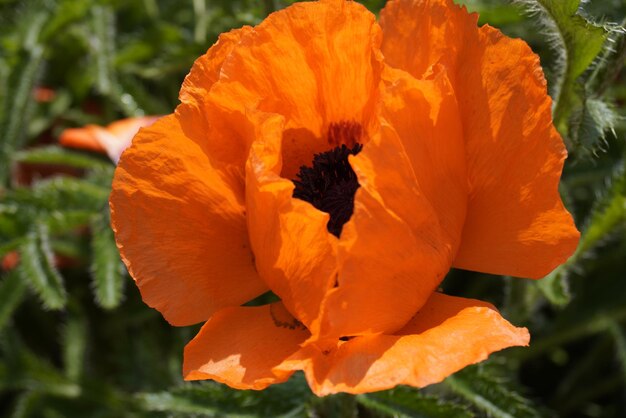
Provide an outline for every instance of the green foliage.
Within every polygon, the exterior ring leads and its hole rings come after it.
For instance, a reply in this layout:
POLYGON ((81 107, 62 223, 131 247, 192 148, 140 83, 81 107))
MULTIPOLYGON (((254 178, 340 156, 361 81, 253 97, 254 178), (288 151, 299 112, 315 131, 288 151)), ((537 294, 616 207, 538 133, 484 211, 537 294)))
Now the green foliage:
POLYGON ((477 410, 482 411, 490 416, 500 418, 509 418, 516 417, 535 418, 541 416, 529 400, 510 387, 510 383, 500 367, 494 367, 494 363, 487 362, 474 366, 470 366, 446 379, 445 384, 455 393, 470 402, 477 410))
POLYGON ((21 276, 15 272, 7 273, 0 283, 0 333, 9 321, 15 310, 22 301, 26 292, 26 283, 23 281, 21 276))
POLYGON ((94 217, 91 223, 91 229, 92 264, 91 268, 93 277, 93 286, 95 298, 98 304, 107 309, 112 309, 117 307, 121 301, 125 277, 123 273, 125 270, 121 262, 114 238, 112 229, 110 227, 108 214, 94 217))
POLYGON ((46 164, 66 166, 81 169, 105 168, 110 165, 108 161, 94 156, 72 151, 56 146, 43 146, 15 152, 13 157, 14 161, 32 164, 46 164))
POLYGON ((18 58, 19 64, 14 66, 4 88, 8 91, 4 96, 4 102, 0 116, 0 131, 1 137, 0 146, 0 185, 4 185, 8 180, 11 153, 22 143, 24 132, 32 112, 32 92, 40 74, 43 61, 43 48, 39 45, 31 45, 28 50, 21 53, 18 58))
POLYGON ((427 396, 414 389, 403 387, 399 387, 384 392, 360 395, 357 396, 357 402, 367 408, 375 412, 381 417, 406 418, 441 418, 450 417, 469 418, 475 416, 472 412, 460 405, 434 396, 427 396))
POLYGON ((626 377, 626 337, 622 328, 617 322, 612 322, 609 328, 615 342, 615 346, 618 360, 623 373, 626 377))
POLYGON ((571 264, 565 267, 560 267, 560 266, 536 284, 537 287, 551 304, 558 306, 566 306, 571 300, 571 294, 568 281, 568 269, 571 264))
POLYGON ((613 56, 620 57, 622 52, 615 54, 613 46, 624 33, 623 29, 616 25, 594 23, 581 9, 581 0, 513 0, 522 5, 534 16, 538 16, 544 31, 557 58, 554 68, 555 77, 552 84, 551 93, 554 99, 554 120, 557 127, 567 140, 571 149, 575 150, 583 157, 601 150, 605 142, 607 132, 613 132, 619 117, 614 108, 604 97, 605 89, 596 85, 597 75, 605 69, 623 66, 623 62, 612 60, 613 56))
POLYGON ((62 335, 63 339, 62 348, 63 346, 63 360, 65 371, 65 376, 70 380, 75 382, 79 381, 83 373, 87 340, 87 328, 86 321, 79 315, 74 314, 70 316, 63 329, 62 335))
POLYGON ((301 375, 283 384, 273 386, 262 392, 246 391, 233 391, 222 385, 212 383, 188 384, 166 392, 154 393, 142 393, 137 395, 140 407, 146 411, 176 413, 181 417, 192 416, 221 417, 271 417, 282 418, 308 416, 305 413, 307 399, 310 393, 301 375))
POLYGON ((595 203, 584 231, 579 247, 578 253, 583 254, 591 250, 600 242, 608 236, 617 232, 626 226, 626 172, 621 165, 609 180, 609 185, 604 197, 598 199, 595 203))
POLYGON ((34 227, 32 231, 28 232, 24 244, 19 248, 20 260, 19 272, 22 280, 29 283, 40 298, 44 306, 50 309, 62 309, 65 305, 67 301, 67 296, 62 277, 54 265, 54 256, 50 246, 50 240, 47 229, 45 225, 39 224, 34 227))

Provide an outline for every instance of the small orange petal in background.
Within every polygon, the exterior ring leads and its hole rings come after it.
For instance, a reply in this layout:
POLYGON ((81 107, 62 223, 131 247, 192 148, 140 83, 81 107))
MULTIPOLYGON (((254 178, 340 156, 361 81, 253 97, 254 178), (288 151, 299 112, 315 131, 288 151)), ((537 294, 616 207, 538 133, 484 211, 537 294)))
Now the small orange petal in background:
POLYGON ((117 163, 122 152, 130 145, 133 138, 140 128, 149 126, 157 120, 160 116, 148 116, 123 119, 112 123, 104 127, 94 125, 90 125, 80 128, 70 128, 65 130, 61 133, 59 141, 63 146, 88 150, 102 153, 106 153, 113 162, 117 163))
POLYGON ((102 153, 106 153, 106 150, 101 142, 97 140, 96 132, 104 128, 94 125, 89 125, 79 128, 69 128, 64 130, 61 134, 59 140, 60 144, 69 148, 77 148, 102 153))

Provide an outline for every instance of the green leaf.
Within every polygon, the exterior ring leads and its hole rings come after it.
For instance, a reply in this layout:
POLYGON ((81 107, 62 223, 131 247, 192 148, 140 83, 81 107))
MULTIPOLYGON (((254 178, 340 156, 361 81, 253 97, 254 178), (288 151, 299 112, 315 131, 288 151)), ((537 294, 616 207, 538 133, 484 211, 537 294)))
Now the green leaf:
POLYGON ((626 321, 626 309, 622 307, 597 314, 588 316, 580 321, 564 325, 558 323, 552 324, 553 332, 537 340, 527 349, 522 351, 519 356, 522 358, 529 358, 534 357, 551 349, 585 337, 591 335, 605 332, 609 330, 613 323, 626 321))
POLYGON ((211 401, 207 398, 203 401, 201 396, 194 400, 193 395, 186 391, 187 393, 180 393, 176 394, 167 392, 139 394, 138 398, 144 408, 149 411, 161 411, 182 414, 201 414, 201 416, 218 416, 220 409, 215 406, 211 405, 211 401))
POLYGON ((576 258, 583 256, 600 242, 608 236, 618 231, 620 227, 626 226, 626 170, 621 165, 613 174, 610 180, 608 188, 603 197, 598 199, 595 203, 590 216, 583 231, 576 258))
POLYGON ((0 185, 6 185, 11 165, 10 160, 12 152, 22 143, 31 112, 33 99, 32 91, 41 73, 44 55, 44 49, 41 45, 37 44, 30 49, 21 53, 19 59, 19 64, 14 67, 8 80, 8 86, 4 87, 9 91, 5 95, 5 103, 1 106, 0 119, 0 185))
POLYGON ((41 392, 35 391, 27 391, 19 396, 16 404, 14 408, 12 413, 11 418, 20 418, 37 417, 42 405, 43 397, 41 392))
POLYGON ((626 18, 624 18, 620 25, 609 23, 602 25, 609 34, 602 56, 598 59, 594 65, 593 71, 589 76, 585 83, 585 87, 588 91, 593 93, 595 97, 601 97, 607 90, 610 86, 614 84, 620 73, 626 63, 626 28, 623 27, 626 23, 626 18))
POLYGON ((93 29, 92 48, 96 66, 96 86, 100 93, 107 95, 111 93, 115 84, 113 66, 113 54, 114 48, 115 26, 114 15, 110 6, 98 5, 91 9, 93 29))
POLYGON ((51 19, 48 20, 41 35, 42 41, 49 41, 62 30, 67 28, 70 24, 85 18, 90 8, 93 7, 91 1, 85 0, 79 2, 72 0, 59 0, 54 13, 51 19))
POLYGON ((575 79, 581 75, 589 66, 600 52, 607 36, 607 32, 605 28, 591 23, 578 13, 581 1, 579 0, 536 0, 546 11, 555 23, 566 47, 567 71, 568 77, 575 79))
POLYGON ((580 96, 582 86, 578 82, 579 77, 587 70, 602 51, 608 36, 608 31, 602 26, 591 23, 579 13, 580 0, 515 0, 520 4, 524 5, 529 11, 538 15, 552 43, 553 48, 560 57, 557 70, 558 78, 552 87, 552 95, 554 99, 554 118, 556 126, 562 132, 568 132, 567 123, 574 109, 582 104, 580 96))
POLYGON ((389 391, 360 395, 356 396, 357 402, 366 408, 378 413, 383 417, 404 418, 445 418, 450 417, 469 418, 475 416, 471 412, 462 406, 433 397, 423 395, 418 391, 414 389, 406 387, 398 387, 389 391))
POLYGON ((127 116, 141 116, 145 114, 145 110, 141 109, 136 99, 120 85, 115 69, 115 40, 116 34, 115 15, 111 6, 105 5, 97 5, 91 9, 93 33, 89 39, 93 47, 91 50, 93 60, 95 61, 96 83, 96 87, 98 91, 109 99, 127 116))
POLYGON ((571 300, 571 294, 568 279, 568 270, 570 267, 569 265, 566 267, 560 267, 556 269, 544 278, 534 283, 537 287, 550 303, 556 306, 566 306, 571 300))
POLYGON ((45 215, 40 217, 41 221, 46 223, 50 231, 50 233, 55 234, 69 232, 73 231, 77 228, 88 224, 93 215, 93 211, 83 210, 71 210, 59 211, 55 210, 45 215))
POLYGON ((108 166, 111 164, 107 158, 107 160, 82 153, 67 150, 61 147, 55 146, 47 146, 41 147, 31 148, 14 153, 14 160, 27 163, 40 164, 44 164, 63 165, 77 168, 86 169, 96 168, 108 166))
POLYGON ((81 393, 81 387, 77 384, 68 380, 64 375, 46 360, 29 349, 11 329, 7 329, 0 341, 0 350, 3 355, 0 364, 0 388, 14 390, 36 391, 56 396, 71 398, 77 398, 81 393))
POLYGON ((18 273, 14 269, 5 274, 0 284, 0 333, 9 321, 13 313, 22 301, 26 293, 27 286, 18 273))
POLYGON ((358 407, 356 399, 353 395, 344 393, 335 394, 319 398, 314 398, 311 403, 311 411, 310 415, 316 416, 327 417, 358 418, 358 407))
POLYGON ((20 248, 20 262, 18 270, 20 274, 21 279, 30 283, 33 289, 38 295, 45 306, 50 309, 61 309, 66 305, 67 297, 63 282, 63 278, 54 266, 54 256, 51 251, 47 229, 44 225, 38 224, 27 234, 25 243, 20 248))
POLYGON ((41 212, 46 212, 64 210, 85 210, 98 211, 105 207, 109 193, 109 189, 92 183, 88 181, 71 177, 54 177, 54 178, 43 180, 36 183, 30 188, 21 188, 13 190, 6 195, 5 201, 17 204, 23 206, 29 206, 41 212))
POLYGON ((179 416, 185 416, 195 414, 212 417, 272 417, 283 418, 304 416, 304 406, 311 393, 300 375, 293 377, 285 383, 271 386, 263 391, 238 390, 234 391, 223 385, 213 383, 189 384, 163 392, 155 393, 144 393, 136 396, 141 409, 155 412, 162 411, 179 416))
POLYGON ((527 399, 511 388, 510 384, 500 371, 496 371, 491 363, 483 363, 475 366, 469 366, 445 380, 444 383, 451 391, 470 402, 473 406, 491 416, 499 418, 532 418, 541 417, 540 413, 535 409, 531 401, 527 399))
POLYGON ((528 322, 537 309, 540 298, 540 293, 536 286, 536 281, 532 281, 525 279, 510 277, 504 277, 505 283, 504 303, 502 308, 503 312, 503 316, 507 318, 511 323, 518 324, 523 324, 528 322))
POLYGON ((570 136, 572 141, 577 145, 580 156, 585 156, 585 154, 594 154, 601 150, 606 149, 607 145, 606 138, 606 132, 612 132, 615 136, 615 129, 620 120, 620 117, 612 105, 600 99, 588 98, 583 98, 583 104, 572 113, 570 124, 570 136))
POLYGON ((613 321, 610 325, 609 330, 614 340, 615 344, 617 358, 621 366, 624 377, 626 378, 626 336, 622 327, 617 322, 613 321))
POLYGON ((92 262, 91 269, 93 280, 93 287, 96 300, 100 306, 106 309, 112 309, 117 307, 122 300, 124 283, 124 268, 120 258, 108 217, 104 215, 99 215, 94 217, 91 223, 91 232, 92 262))
POLYGON ((85 320, 82 316, 76 315, 71 315, 68 321, 63 328, 62 339, 63 356, 65 369, 65 375, 72 381, 79 381, 82 375, 84 366, 86 344, 87 340, 87 325, 85 320))

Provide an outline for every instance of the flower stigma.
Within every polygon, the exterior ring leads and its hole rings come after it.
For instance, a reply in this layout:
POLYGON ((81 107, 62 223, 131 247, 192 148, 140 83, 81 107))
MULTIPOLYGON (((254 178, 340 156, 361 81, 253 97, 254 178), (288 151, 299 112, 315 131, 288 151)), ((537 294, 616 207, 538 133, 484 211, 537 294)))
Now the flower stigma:
MULTIPOLYGON (((354 207, 354 197, 357 190, 360 186, 356 174, 350 165, 348 159, 349 155, 356 155, 362 150, 363 146, 355 141, 354 136, 347 138, 340 138, 342 143, 331 150, 314 155, 311 167, 301 166, 299 172, 295 175, 299 178, 293 181, 296 187, 293 192, 293 197, 309 202, 317 209, 329 214, 330 218, 327 224, 328 231, 339 238, 344 224, 349 220, 353 213, 354 207)), ((334 133, 333 137, 329 136, 329 142, 339 144, 335 140, 338 135, 331 129, 328 134, 334 133)))

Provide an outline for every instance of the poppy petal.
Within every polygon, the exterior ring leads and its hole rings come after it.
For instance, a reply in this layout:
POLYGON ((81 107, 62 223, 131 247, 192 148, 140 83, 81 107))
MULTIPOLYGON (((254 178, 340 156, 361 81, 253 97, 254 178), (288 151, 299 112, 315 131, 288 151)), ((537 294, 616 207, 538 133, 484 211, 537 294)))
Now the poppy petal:
POLYGON ((455 297, 434 293, 427 303, 397 335, 374 335, 358 337, 339 343, 335 349, 323 352, 309 346, 296 353, 280 367, 287 369, 304 369, 310 386, 318 396, 342 392, 357 394, 388 389, 400 384, 422 387, 439 382, 448 376, 468 365, 483 361, 490 354, 508 347, 528 345, 529 335, 526 328, 516 328, 504 319, 490 304, 476 300, 455 297))
POLYGON ((95 125, 89 125, 79 128, 69 128, 64 130, 59 137, 60 144, 69 148, 74 148, 97 152, 101 153, 105 153, 106 151, 102 143, 97 138, 96 134, 98 130, 103 130, 103 128, 95 125))
POLYGON ((242 26, 244 27, 220 34, 217 42, 209 48, 207 52, 195 61, 189 73, 185 78, 179 94, 179 98, 182 103, 201 109, 213 84, 218 81, 224 60, 229 56, 242 39, 253 30, 250 26, 242 26))
POLYGON ((117 163, 122 152, 130 145, 133 138, 140 128, 148 126, 159 118, 155 116, 127 118, 114 122, 103 128, 96 125, 90 125, 80 128, 70 128, 63 131, 60 136, 59 140, 62 146, 83 149, 104 153, 106 153, 113 162, 117 163))
POLYGON ((454 245, 446 238, 438 221, 437 214, 421 189, 401 141, 391 126, 383 125, 381 129, 382 134, 371 139, 359 154, 349 159, 357 175, 361 186, 355 194, 354 212, 349 222, 345 224, 338 245, 338 286, 330 291, 323 304, 323 317, 321 323, 320 340, 373 333, 391 333, 402 327, 425 302, 438 285, 451 265, 454 245))
POLYGON ((326 226, 329 216, 304 201, 292 198, 294 183, 279 176, 281 169, 281 135, 285 120, 280 115, 268 115, 259 113, 255 122, 257 139, 252 145, 247 166, 246 195, 249 233, 258 271, 274 293, 280 297, 287 308, 301 321, 308 326, 317 318, 322 300, 328 289, 332 287, 336 272, 335 237, 328 233, 326 226))
POLYGON ((523 41, 508 38, 490 26, 476 27, 477 18, 449 0, 425 0, 421 1, 390 1, 383 12, 382 24, 384 33, 383 52, 391 65, 404 69, 417 77, 423 76, 429 67, 437 63, 445 66, 452 80, 459 106, 465 139, 469 192, 469 200, 461 244, 454 263, 455 267, 491 273, 534 278, 542 278, 575 251, 579 236, 570 214, 565 210, 558 192, 558 184, 566 154, 562 140, 554 128, 551 117, 551 104, 538 58, 523 41), (416 46, 429 52, 416 56, 416 46), (403 57, 414 56, 409 61, 403 57))
POLYGON ((106 130, 102 130, 96 133, 96 137, 106 150, 106 153, 113 162, 117 163, 124 150, 130 146, 133 138, 141 128, 149 126, 155 122, 160 117, 156 116, 147 116, 145 117, 140 117, 123 119, 112 123, 106 127, 106 130))
POLYGON ((247 146, 239 141, 231 134, 232 126, 237 126, 241 122, 228 120, 228 116, 217 112, 214 104, 210 99, 210 92, 220 76, 224 60, 228 57, 245 36, 251 33, 252 29, 249 25, 220 35, 218 41, 202 56, 195 61, 180 90, 179 97, 181 103, 175 111, 181 122, 182 128, 187 136, 202 144, 214 164, 223 168, 225 179, 234 187, 242 188, 244 175, 243 169, 247 155, 247 146))
POLYGON ((483 26, 477 35, 477 48, 464 58, 465 65, 464 76, 459 78, 457 93, 462 111, 466 140, 470 189, 470 197, 462 241, 455 263, 457 267, 491 273, 533 278, 541 278, 567 259, 574 251, 580 237, 570 215, 564 207, 559 195, 558 184, 567 153, 561 138, 553 126, 551 115, 551 101, 548 95, 538 58, 523 41, 508 39, 495 29, 483 26), (498 58, 494 60, 478 60, 482 54, 498 58), (485 109, 481 113, 471 109, 485 109))
POLYGON ((245 211, 240 199, 225 183, 198 144, 185 136, 175 115, 168 115, 137 134, 131 147, 123 154, 115 173, 110 201, 112 224, 122 257, 139 287, 145 302, 160 311, 169 322, 175 325, 188 325, 202 321, 221 308, 244 303, 264 292, 267 288, 256 273, 247 234, 245 211))
POLYGON ((309 332, 289 314, 281 303, 256 307, 234 307, 221 310, 208 320, 194 339, 185 347, 183 373, 185 380, 213 379, 239 389, 263 389, 272 384, 286 381, 294 372, 280 367, 282 362, 300 349, 299 345, 307 338, 309 332))
MULTIPOLYGON (((477 15, 468 15, 464 8, 455 5, 452 0, 389 0, 381 12, 379 21, 383 31, 383 38, 381 49, 385 57, 385 62, 394 67, 407 71, 415 77, 422 78, 435 63, 442 63, 447 69, 456 69, 459 61, 459 56, 465 45, 464 33, 468 28, 476 30, 477 15)), ((451 71, 449 75, 453 81, 456 76, 456 71, 451 71)))
POLYGON ((465 219, 468 193, 465 148, 460 116, 453 88, 448 78, 445 67, 439 65, 434 68, 428 79, 418 80, 404 71, 387 68, 384 75, 386 87, 383 103, 383 116, 394 129, 401 141, 421 189, 436 213, 448 242, 453 244, 453 254, 457 251, 465 219))
POLYGON ((213 88, 211 98, 222 109, 242 114, 251 109, 284 115, 286 123, 283 144, 283 177, 293 179, 301 166, 310 164, 314 154, 328 150, 327 134, 331 124, 352 121, 363 125, 376 120, 381 64, 379 47, 381 35, 373 14, 360 4, 341 0, 325 0, 318 2, 298 3, 270 15, 249 34, 224 62, 219 82, 213 88))

